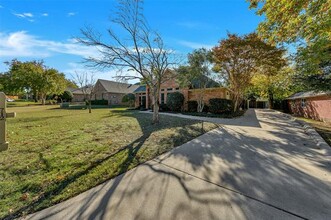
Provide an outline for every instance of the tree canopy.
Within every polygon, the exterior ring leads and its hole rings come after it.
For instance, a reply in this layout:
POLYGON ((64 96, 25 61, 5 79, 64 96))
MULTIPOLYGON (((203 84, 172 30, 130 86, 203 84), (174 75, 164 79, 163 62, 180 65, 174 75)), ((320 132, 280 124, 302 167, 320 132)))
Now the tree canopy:
POLYGON ((198 105, 197 110, 198 112, 202 112, 203 108, 204 108, 204 104, 203 100, 205 91, 206 88, 219 85, 215 81, 211 79, 212 75, 211 67, 212 61, 212 52, 204 48, 199 49, 195 49, 192 53, 188 54, 188 66, 181 66, 177 68, 177 74, 178 72, 177 81, 181 87, 190 87, 199 90, 197 100, 198 105))
POLYGON ((47 94, 48 95, 57 94, 61 94, 66 89, 67 83, 64 74, 59 72, 55 69, 51 68, 47 68, 42 61, 30 61, 22 62, 17 60, 13 60, 10 62, 6 62, 9 67, 9 71, 0 77, 5 81, 5 91, 13 94, 26 92, 29 93, 31 92, 34 96, 37 101, 37 98, 41 98, 44 105, 47 94))
POLYGON ((294 43, 293 45, 296 49, 295 59, 296 81, 294 82, 304 90, 331 90, 330 82, 331 80, 330 66, 331 52, 330 53, 331 43, 331 0, 300 0, 292 1, 270 0, 248 0, 250 3, 250 8, 256 9, 257 14, 265 16, 265 19, 258 25, 258 32, 262 38, 268 40, 268 42, 276 44, 283 43, 294 43))
POLYGON ((264 38, 269 40, 270 43, 289 42, 295 42, 299 39, 304 39, 307 41, 314 41, 318 39, 331 39, 331 1, 327 0, 298 0, 292 1, 270 0, 248 0, 250 3, 250 8, 257 9, 257 15, 264 15, 266 19, 259 24, 258 31, 264 38))
POLYGON ((259 37, 256 33, 252 33, 243 36, 239 36, 235 34, 228 34, 228 38, 220 41, 219 45, 213 48, 214 62, 214 70, 217 71, 224 80, 228 81, 229 88, 231 92, 234 105, 233 107, 233 111, 237 111, 244 97, 245 92, 251 84, 254 74, 261 73, 271 76, 276 74, 277 72, 285 63, 283 58, 284 50, 275 46, 268 44, 259 38, 259 37))
POLYGON ((96 31, 92 28, 88 27, 81 30, 82 37, 77 38, 78 42, 84 45, 97 48, 100 53, 98 57, 91 57, 86 60, 90 66, 100 68, 116 68, 122 72, 117 77, 125 80, 134 79, 139 79, 148 85, 151 91, 153 106, 153 123, 159 123, 159 102, 158 104, 161 83, 167 80, 171 74, 167 74, 168 69, 175 64, 173 58, 174 52, 166 48, 161 35, 150 29, 148 24, 143 14, 143 0, 119 0, 115 17, 111 19, 111 23, 112 27, 107 30, 108 36, 107 40, 103 39, 101 34, 96 31), (121 35, 114 31, 115 29, 121 31, 121 35))

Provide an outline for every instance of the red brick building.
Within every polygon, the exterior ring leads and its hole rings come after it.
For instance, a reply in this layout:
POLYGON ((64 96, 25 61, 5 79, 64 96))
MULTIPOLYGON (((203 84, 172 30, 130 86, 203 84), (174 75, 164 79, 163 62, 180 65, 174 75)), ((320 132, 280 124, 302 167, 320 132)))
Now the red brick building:
POLYGON ((331 123, 331 92, 316 92, 311 91, 307 92, 300 92, 295 94, 291 96, 287 99, 288 101, 290 112, 297 116, 314 119, 314 120, 318 120, 331 123))
MULTIPOLYGON (((181 92, 184 96, 185 99, 184 104, 184 110, 187 110, 187 101, 197 101, 197 95, 200 91, 197 89, 180 89, 179 85, 174 78, 167 81, 161 85, 161 91, 159 99, 159 104, 166 104, 168 94, 175 92, 181 92)), ((136 108, 140 106, 148 109, 152 107, 152 98, 150 93, 150 89, 144 85, 135 90, 134 92, 136 96, 135 104, 136 108)), ((204 100, 205 104, 209 105, 209 99, 214 98, 219 98, 230 99, 230 93, 228 89, 223 87, 216 87, 214 88, 207 88, 205 91, 204 100)))

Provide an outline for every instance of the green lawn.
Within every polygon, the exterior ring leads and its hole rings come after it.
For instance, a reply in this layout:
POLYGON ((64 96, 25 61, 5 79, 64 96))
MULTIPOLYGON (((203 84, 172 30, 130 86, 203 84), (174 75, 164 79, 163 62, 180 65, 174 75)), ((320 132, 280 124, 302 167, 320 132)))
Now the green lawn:
MULTIPOLYGON (((94 109, 91 115, 85 110, 74 110, 56 109, 51 106, 32 106, 28 107, 11 108, 10 111, 17 111, 17 117, 13 119, 8 119, 8 134, 10 145, 9 150, 0 153, 0 218, 11 218, 21 216, 52 205, 62 201, 80 193, 136 166, 140 163, 151 159, 202 134, 201 122, 161 115, 161 125, 151 125, 151 114, 144 114, 137 111, 127 111, 123 108, 111 109, 94 109)), ((216 127, 216 125, 204 122, 204 133, 216 127)))

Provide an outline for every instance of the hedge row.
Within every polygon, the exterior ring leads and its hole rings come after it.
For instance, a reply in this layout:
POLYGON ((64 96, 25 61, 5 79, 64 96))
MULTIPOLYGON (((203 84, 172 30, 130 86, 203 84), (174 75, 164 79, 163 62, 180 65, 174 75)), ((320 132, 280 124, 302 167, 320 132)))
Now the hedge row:
POLYGON ((108 100, 91 100, 91 104, 94 105, 108 105, 108 100))
POLYGON ((218 98, 213 98, 209 100, 209 110, 211 113, 218 114, 225 112, 231 111, 232 103, 232 101, 230 100, 218 98))
MULTIPOLYGON (((227 99, 217 98, 213 98, 209 100, 209 105, 205 105, 203 111, 204 112, 210 112, 215 114, 219 114, 227 112, 230 112, 232 107, 232 101, 227 99)), ((167 104, 161 104, 160 106, 160 110, 163 111, 167 111, 171 110, 176 112, 181 111, 184 103, 184 97, 181 93, 177 92, 175 93, 169 94, 168 98, 167 99, 167 104)), ((188 108, 188 112, 196 112, 197 110, 198 105, 197 101, 189 101, 187 102, 188 108)))

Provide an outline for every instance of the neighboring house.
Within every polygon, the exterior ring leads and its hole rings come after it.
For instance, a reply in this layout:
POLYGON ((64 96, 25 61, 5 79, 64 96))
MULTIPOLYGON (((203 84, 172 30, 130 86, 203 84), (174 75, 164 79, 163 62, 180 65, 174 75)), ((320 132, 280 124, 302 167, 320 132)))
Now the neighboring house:
MULTIPOLYGON (((124 95, 131 93, 132 93, 140 86, 131 84, 123 83, 112 81, 100 79, 98 79, 93 89, 93 91, 90 88, 86 90, 89 95, 92 91, 93 92, 92 99, 93 100, 106 100, 108 101, 108 105, 123 105, 126 103, 122 103, 122 99, 124 95)), ((75 89, 71 90, 73 94, 73 102, 82 102, 86 100, 87 99, 86 94, 84 94, 81 88, 77 88, 79 89, 75 89)))
MULTIPOLYGON (((168 94, 175 92, 181 92, 184 96, 185 99, 184 104, 184 110, 187 110, 187 101, 197 101, 197 95, 199 91, 198 89, 188 89, 190 88, 181 89, 175 79, 175 78, 167 80, 165 83, 161 83, 161 89, 159 99, 159 104, 166 104, 168 94)), ((148 109, 152 107, 152 97, 150 93, 150 89, 146 85, 142 85, 137 88, 134 92, 136 96, 135 107, 143 107, 148 109)), ((215 87, 213 88, 208 88, 205 90, 204 101, 208 106, 209 102, 209 99, 214 98, 219 98, 230 99, 230 93, 228 89, 223 87, 215 87)), ((218 86, 217 82, 209 85, 212 86, 218 86)))
POLYGON ((130 84, 117 82, 113 81, 98 79, 94 87, 93 96, 93 100, 108 100, 108 105, 122 105, 127 103, 122 103, 122 99, 124 95, 131 93, 132 93, 140 86, 138 85, 130 84))
MULTIPOLYGON (((85 102, 83 101, 87 100, 87 94, 84 94, 84 93, 81 88, 73 88, 75 89, 70 89, 71 93, 72 91, 73 97, 72 102, 85 102)), ((87 88, 89 89, 86 89, 86 91, 89 95, 91 91, 91 88, 87 88)))
POLYGON ((269 108, 269 103, 267 99, 261 98, 252 98, 248 100, 247 101, 247 107, 250 108, 260 108, 262 109, 269 108))
POLYGON ((297 116, 300 116, 326 122, 331 122, 331 92, 319 92, 309 91, 307 92, 300 92, 293 95, 288 98, 287 98, 289 106, 290 112, 297 116))

